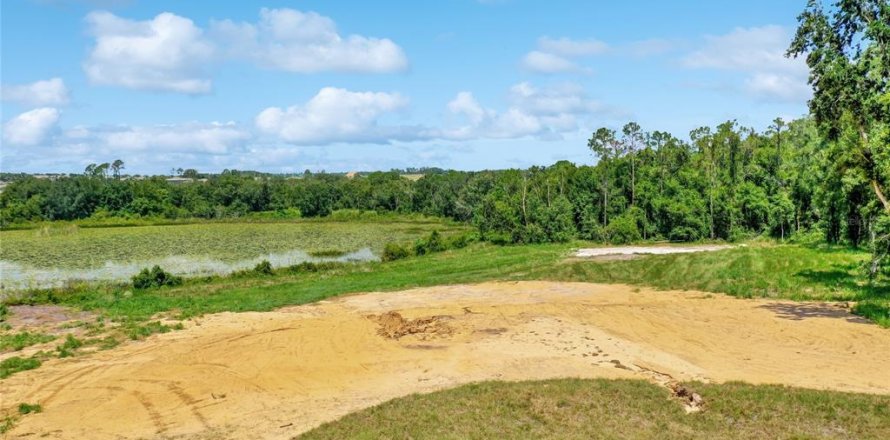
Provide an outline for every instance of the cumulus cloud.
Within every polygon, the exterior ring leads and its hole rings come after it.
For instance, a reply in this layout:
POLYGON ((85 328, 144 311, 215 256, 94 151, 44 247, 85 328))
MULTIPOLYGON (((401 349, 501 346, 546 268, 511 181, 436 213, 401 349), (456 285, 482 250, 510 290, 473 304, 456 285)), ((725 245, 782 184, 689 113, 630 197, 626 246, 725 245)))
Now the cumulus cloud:
POLYGON ((38 142, 41 148, 11 145, 0 150, 3 162, 11 169, 38 171, 56 170, 79 171, 87 164, 105 162, 119 158, 126 162, 128 170, 135 172, 165 172, 172 167, 200 167, 218 163, 231 167, 246 156, 253 154, 248 149, 254 136, 250 131, 233 122, 185 122, 174 124, 138 126, 126 125, 77 126, 63 130, 55 129, 38 142))
POLYGON ((262 8, 258 23, 235 22, 231 20, 212 21, 207 32, 189 19, 166 11, 149 20, 138 21, 119 17, 109 12, 94 12, 87 15, 86 22, 96 42, 82 66, 88 77, 95 84, 112 85, 135 89, 168 91, 192 94, 210 93, 212 82, 209 67, 225 61, 248 61, 263 67, 299 73, 338 72, 381 73, 402 71, 408 67, 407 57, 399 46, 389 39, 354 35, 340 36, 333 20, 313 12, 304 12, 292 9, 272 9, 262 8))
POLYGON ((5 141, 15 145, 24 145, 28 146, 40 144, 57 128, 57 124, 60 112, 56 108, 44 107, 25 112, 13 118, 5 123, 3 127, 3 137, 5 141))
POLYGON ((609 50, 609 46, 605 43, 595 39, 577 40, 566 38, 554 39, 546 36, 538 39, 536 50, 531 51, 524 56, 520 65, 525 69, 532 72, 549 74, 560 73, 590 73, 590 69, 580 66, 571 58, 576 58, 600 54, 609 50))
POLYGON ((564 84, 542 88, 537 88, 528 83, 524 82, 512 86, 508 94, 509 107, 501 112, 483 107, 470 92, 460 92, 446 107, 451 114, 465 118, 466 124, 440 130, 439 135, 443 139, 462 140, 486 138, 507 139, 531 136, 543 139, 560 139, 563 134, 579 130, 579 121, 587 116, 608 111, 604 106, 586 96, 583 88, 575 84, 564 84))
POLYGON ((455 128, 443 129, 439 135, 443 138, 457 140, 465 140, 483 138, 516 138, 536 134, 541 130, 540 121, 535 117, 512 107, 503 113, 499 113, 494 110, 484 108, 480 105, 471 92, 464 91, 458 93, 454 99, 447 104, 447 108, 452 114, 465 116, 469 123, 455 128))
POLYGON ((211 81, 205 71, 205 67, 213 58, 214 46, 205 36, 202 30, 189 19, 168 12, 162 13, 150 20, 138 21, 125 19, 108 12, 92 12, 86 18, 90 33, 96 38, 96 42, 83 66, 87 76, 93 83, 139 89, 168 91, 195 94, 208 93, 211 89, 211 81))
POLYGON ((341 142, 352 143, 385 143, 395 140, 410 140, 416 138, 419 134, 416 128, 401 126, 387 126, 379 124, 379 119, 386 114, 400 110, 407 106, 408 99, 398 94, 379 92, 355 92, 339 88, 327 87, 322 89, 305 104, 292 106, 287 108, 269 107, 258 114, 255 119, 256 126, 261 132, 273 135, 289 143, 305 145, 322 145, 341 142))
POLYGON ((254 119, 258 131, 275 139, 297 145, 325 145, 335 143, 383 143, 434 140, 512 139, 530 136, 546 139, 560 138, 562 134, 578 130, 581 120, 589 115, 606 113, 610 110, 586 96, 583 88, 575 84, 566 84, 537 88, 528 83, 519 83, 508 91, 508 107, 501 111, 484 107, 469 90, 460 92, 445 106, 450 119, 442 126, 390 125, 382 123, 383 117, 406 108, 408 100, 400 95, 380 92, 357 92, 331 87, 322 89, 306 103, 285 108, 271 107, 260 112, 254 119))
POLYGON ((705 36, 705 44, 702 48, 687 55, 683 60, 685 66, 695 68, 709 68, 733 70, 757 70, 765 68, 776 70, 794 71, 800 69, 800 62, 784 57, 784 53, 790 41, 790 35, 783 27, 774 25, 760 27, 744 28, 737 28, 725 35, 705 36))
POLYGON ((208 154, 227 154, 234 148, 244 144, 251 136, 250 132, 239 127, 234 122, 224 123, 215 122, 209 123, 189 122, 191 123, 145 126, 121 126, 88 128, 80 127, 65 132, 62 142, 91 144, 102 150, 131 152, 136 151, 193 153, 208 154))
POLYGON ((760 99, 794 102, 801 102, 806 100, 810 93, 807 83, 808 69, 803 59, 788 59, 784 55, 791 39, 790 33, 781 26, 772 25, 763 27, 737 28, 724 35, 706 36, 704 45, 699 49, 683 57, 681 61, 685 67, 696 69, 711 69, 741 72, 747 76, 738 87, 753 97, 760 99))
POLYGON ((69 91, 61 78, 54 78, 47 80, 42 80, 27 84, 15 85, 3 85, 0 89, 0 94, 4 101, 12 101, 22 103, 26 105, 38 107, 43 106, 59 106, 66 105, 69 101, 69 91))
POLYGON ((555 54, 538 51, 531 51, 524 56, 521 63, 522 67, 527 70, 532 72, 549 74, 560 73, 580 73, 589 72, 589 69, 582 68, 578 64, 563 57, 555 54))
POLYGON ((811 89, 807 83, 806 77, 795 76, 772 73, 756 73, 746 79, 744 86, 747 91, 760 99, 787 102, 805 102, 811 95, 811 89))
POLYGON ((596 39, 576 40, 563 37, 564 38, 555 39, 545 36, 538 39, 538 47, 541 51, 562 56, 572 57, 589 56, 603 53, 609 50, 609 46, 605 43, 596 39))
POLYGON ((300 73, 312 73, 330 71, 377 73, 402 71, 409 65, 402 49, 391 40, 357 35, 340 36, 333 20, 313 12, 303 12, 291 9, 271 9, 263 8, 260 12, 259 23, 238 23, 228 20, 212 22, 211 29, 214 37, 230 48, 229 55, 236 58, 251 60, 265 67, 300 73))

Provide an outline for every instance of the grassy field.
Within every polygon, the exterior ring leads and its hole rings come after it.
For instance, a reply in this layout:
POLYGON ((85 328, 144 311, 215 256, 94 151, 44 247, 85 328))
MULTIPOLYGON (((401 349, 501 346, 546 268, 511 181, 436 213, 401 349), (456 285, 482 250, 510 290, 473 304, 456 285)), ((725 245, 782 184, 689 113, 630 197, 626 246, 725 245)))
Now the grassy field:
POLYGON ((411 241, 436 229, 444 233, 462 231, 468 228, 439 221, 347 222, 330 221, 326 222, 296 220, 284 222, 203 223, 169 226, 152 226, 93 228, 81 228, 74 225, 26 230, 0 231, 0 260, 40 268, 82 269, 100 267, 108 262, 121 263, 147 261, 168 256, 208 257, 224 262, 233 262, 272 253, 292 251, 296 249, 312 254, 341 254, 367 248, 378 254, 389 241, 411 241))
POLYGON ((486 382, 430 394, 409 396, 351 414, 304 434, 300 439, 486 439, 509 438, 607 439, 620 438, 699 439, 765 439, 831 438, 846 439, 890 439, 890 397, 734 383, 718 385, 688 384, 705 398, 705 411, 687 415, 680 404, 671 400, 667 390, 647 382, 627 380, 588 380, 566 379, 537 382, 486 382))
POLYGON ((160 312, 174 311, 174 316, 183 317, 226 311, 264 311, 287 305, 302 304, 344 293, 397 290, 415 287, 496 280, 536 280, 578 281, 645 285, 665 289, 690 289, 724 293, 741 297, 768 297, 773 298, 856 301, 861 313, 885 326, 890 326, 890 286, 885 280, 869 286, 859 266, 869 258, 863 251, 782 245, 760 245, 707 253, 648 256, 626 261, 591 261, 568 258, 573 248, 590 244, 576 243, 503 247, 485 244, 392 262, 334 266, 320 271, 281 269, 271 276, 242 276, 188 281, 184 286, 138 291, 116 287, 34 292, 6 301, 28 303, 58 303, 101 312, 115 320, 145 320, 160 312))

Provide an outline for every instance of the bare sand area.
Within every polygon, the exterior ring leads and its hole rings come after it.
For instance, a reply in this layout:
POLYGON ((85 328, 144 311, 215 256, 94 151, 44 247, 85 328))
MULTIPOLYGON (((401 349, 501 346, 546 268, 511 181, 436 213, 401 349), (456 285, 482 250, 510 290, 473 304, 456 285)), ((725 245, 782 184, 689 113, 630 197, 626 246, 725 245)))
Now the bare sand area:
POLYGON ((890 331, 857 318, 836 304, 740 299, 698 292, 656 291, 628 286, 547 282, 506 282, 424 288, 399 292, 356 295, 264 313, 222 313, 203 317, 181 330, 90 355, 48 362, 39 369, 18 374, 0 382, 0 407, 6 411, 22 402, 42 404, 43 412, 22 417, 8 437, 81 439, 154 438, 230 438, 285 439, 356 410, 412 393, 433 391, 475 381, 541 379, 565 377, 639 378, 661 383, 692 380, 719 382, 730 380, 871 393, 890 394, 886 363, 890 356, 890 331))
POLYGON ((684 253, 707 252, 729 249, 736 247, 732 245, 662 245, 658 246, 630 246, 587 248, 577 250, 574 256, 580 258, 595 258, 646 255, 658 255, 684 253))

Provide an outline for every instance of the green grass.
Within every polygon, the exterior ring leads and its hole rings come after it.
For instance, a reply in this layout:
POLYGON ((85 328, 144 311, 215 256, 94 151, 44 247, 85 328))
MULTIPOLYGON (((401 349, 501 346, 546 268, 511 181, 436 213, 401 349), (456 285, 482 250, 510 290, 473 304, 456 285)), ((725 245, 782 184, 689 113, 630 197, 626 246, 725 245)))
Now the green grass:
POLYGON ((425 395, 413 395, 351 414, 304 434, 300 439, 499 439, 504 438, 613 439, 617 438, 700 439, 799 439, 820 438, 857 439, 890 439, 890 397, 738 383, 716 385, 688 384, 704 397, 706 407, 701 413, 686 414, 679 403, 671 399, 665 389, 644 381, 563 379, 534 382, 485 382, 425 395))
POLYGON ((6 378, 18 372, 37 368, 43 363, 36 357, 25 358, 14 356, 0 361, 0 379, 6 378))
POLYGON ((265 254, 291 251, 297 249, 310 253, 341 254, 369 247, 378 254, 387 242, 412 241, 428 234, 435 229, 448 233, 469 230, 463 226, 428 219, 423 221, 410 220, 385 222, 363 221, 320 221, 298 220, 277 222, 207 223, 160 226, 81 228, 71 225, 63 227, 28 230, 0 231, 0 260, 37 268, 58 269, 81 269, 101 267, 108 261, 117 263, 142 262, 175 255, 199 258, 209 258, 228 263, 254 258, 265 254))
POLYGON ((33 413, 38 413, 42 412, 42 406, 38 404, 21 403, 18 407, 18 411, 20 415, 25 415, 33 413))
POLYGON ((26 347, 38 344, 49 342, 55 339, 55 336, 41 333, 23 332, 19 332, 17 333, 4 333, 0 334, 0 352, 7 351, 19 351, 26 347))
POLYGON ((74 356, 77 350, 84 345, 83 341, 70 334, 68 334, 62 344, 61 344, 56 347, 57 355, 60 358, 62 358, 74 356))
POLYGON ((227 311, 265 311, 288 305, 303 304, 346 293, 374 291, 391 291, 416 287, 497 280, 552 280, 634 284, 666 289, 694 289, 747 297, 859 301, 862 314, 886 326, 890 326, 887 308, 890 303, 890 287, 885 280, 870 286, 858 266, 869 258, 867 252, 845 249, 815 248, 789 245, 748 247, 716 252, 651 256, 625 261, 592 261, 568 259, 572 249, 588 243, 505 246, 476 244, 466 248, 385 263, 368 263, 352 265, 332 265, 318 272, 277 270, 273 276, 245 275, 204 280, 192 280, 179 287, 133 291, 114 287, 35 292, 6 301, 25 303, 58 303, 101 312, 118 321, 142 321, 150 319, 157 313, 173 311, 175 316, 184 317, 227 311))

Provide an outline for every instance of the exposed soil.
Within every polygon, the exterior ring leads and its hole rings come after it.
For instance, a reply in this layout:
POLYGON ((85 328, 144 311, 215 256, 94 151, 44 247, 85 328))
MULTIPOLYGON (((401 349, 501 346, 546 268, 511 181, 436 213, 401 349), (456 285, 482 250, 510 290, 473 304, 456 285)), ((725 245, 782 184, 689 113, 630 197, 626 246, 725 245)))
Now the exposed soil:
POLYGON ((427 392, 481 380, 516 380, 573 377, 641 378, 663 385, 691 411, 708 407, 695 392, 679 384, 686 381, 777 383, 809 388, 890 394, 885 362, 890 356, 890 332, 830 306, 832 313, 811 313, 824 304, 742 299, 698 292, 659 292, 627 286, 578 283, 521 282, 435 287, 398 292, 357 295, 264 313, 224 313, 203 317, 182 331, 160 335, 87 356, 50 361, 37 370, 22 372, 1 382, 0 410, 11 411, 21 402, 42 404, 43 413, 24 416, 8 436, 34 438, 258 438, 285 439, 353 411, 415 392, 427 392))
POLYGON ((682 253, 708 252, 729 249, 735 247, 731 245, 686 245, 682 246, 668 245, 660 246, 628 246, 612 247, 590 248, 579 249, 573 256, 579 258, 602 260, 626 260, 635 258, 642 255, 658 255, 682 253))
POLYGON ((31 331, 44 331, 51 332, 69 323, 77 321, 91 320, 95 318, 95 314, 89 312, 73 310, 65 307, 53 305, 37 305, 33 306, 23 305, 9 306, 9 316, 6 321, 13 330, 24 329, 31 331))
POLYGON ((417 335, 423 340, 430 336, 447 336, 453 334, 453 329, 444 321, 452 317, 449 316, 436 316, 419 318, 411 320, 406 320, 399 312, 391 311, 378 315, 369 315, 368 318, 378 323, 379 327, 378 334, 390 339, 398 339, 407 335, 417 335))

